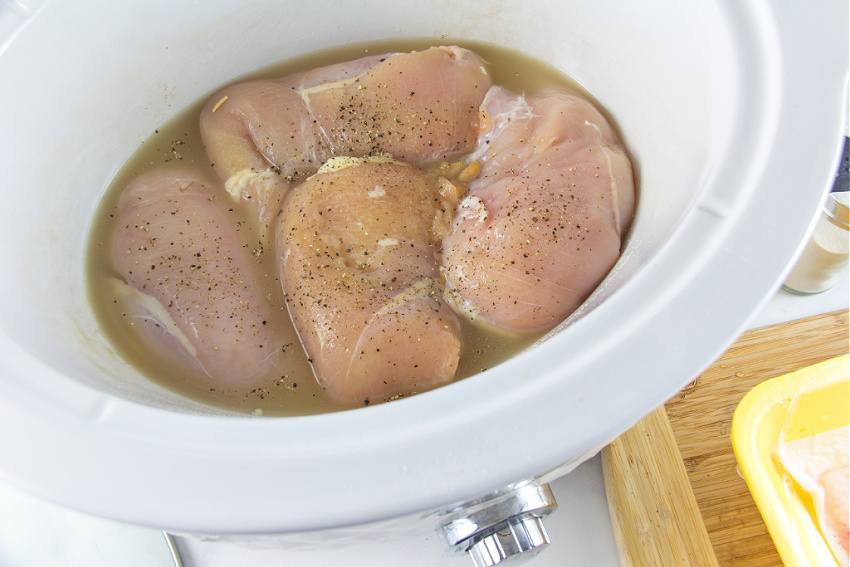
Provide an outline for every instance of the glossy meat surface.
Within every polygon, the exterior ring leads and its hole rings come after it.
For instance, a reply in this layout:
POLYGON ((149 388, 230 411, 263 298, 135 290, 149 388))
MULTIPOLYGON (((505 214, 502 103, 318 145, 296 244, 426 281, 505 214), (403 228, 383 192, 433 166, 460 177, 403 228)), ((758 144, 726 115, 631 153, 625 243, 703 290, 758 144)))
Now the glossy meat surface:
POLYGON ((227 87, 212 96, 201 113, 200 122, 202 138, 215 171, 231 193, 254 202, 266 220, 292 181, 299 181, 312 174, 328 159, 334 156, 358 156, 384 154, 412 163, 421 163, 451 158, 469 152, 474 148, 478 132, 478 108, 492 82, 483 61, 471 51, 456 47, 434 47, 420 52, 383 54, 319 68, 280 79, 248 81, 227 87))
POLYGON ((483 167, 458 208, 451 233, 444 241, 444 273, 450 297, 459 310, 484 323, 513 332, 522 333, 546 330, 560 322, 579 306, 608 273, 619 257, 622 239, 634 212, 635 190, 631 164, 609 123, 588 101, 564 90, 546 90, 527 98, 493 86, 481 108, 481 137, 470 161, 477 160, 483 167))
POLYGON ((331 156, 359 156, 385 153, 402 160, 417 163, 449 158, 473 150, 477 136, 478 108, 492 82, 482 60, 470 51, 456 47, 434 47, 423 51, 372 56, 292 75, 278 80, 247 81, 225 88, 211 97, 201 114, 202 135, 215 170, 223 180, 243 169, 279 168, 282 176, 297 178, 313 173, 331 156))
POLYGON ((116 213, 117 229, 112 246, 113 263, 119 277, 114 283, 124 301, 122 306, 142 339, 171 350, 173 358, 202 373, 216 387, 242 387, 261 382, 286 364, 282 346, 294 340, 280 308, 272 305, 262 291, 256 261, 246 249, 233 214, 222 201, 220 183, 188 170, 170 170, 151 173, 138 178, 125 188, 116 213))
POLYGON ((453 210, 435 178, 417 168, 399 163, 359 161, 341 169, 318 173, 293 190, 285 206, 279 236, 281 275, 289 311, 317 378, 331 396, 341 401, 360 402, 428 389, 453 379, 461 352, 457 318, 442 299, 436 255, 438 244, 449 224, 453 210))
MULTIPOLYGON (((589 102, 564 90, 548 89, 527 98, 495 86, 482 58, 459 47, 435 47, 418 52, 381 54, 309 70, 274 80, 253 80, 227 86, 210 98, 200 114, 201 138, 212 165, 197 172, 179 168, 145 175, 126 188, 119 214, 121 226, 115 238, 116 294, 141 339, 218 386, 256 387, 275 374, 303 376, 307 363, 329 398, 346 406, 382 401, 436 387, 455 379, 461 354, 460 315, 501 331, 497 342, 525 333, 524 342, 559 323, 584 301, 614 265, 633 214, 635 194, 631 165, 612 127, 589 102)), ((467 346, 476 356, 486 350, 472 346, 482 339, 473 332, 467 346)))

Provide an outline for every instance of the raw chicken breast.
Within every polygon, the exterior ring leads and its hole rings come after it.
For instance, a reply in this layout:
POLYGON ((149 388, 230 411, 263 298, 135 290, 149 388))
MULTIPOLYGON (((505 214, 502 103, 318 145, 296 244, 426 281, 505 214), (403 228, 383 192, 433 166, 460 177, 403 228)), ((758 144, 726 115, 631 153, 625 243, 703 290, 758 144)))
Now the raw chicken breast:
POLYGON ((815 513, 815 520, 840 567, 847 567, 850 562, 850 533, 848 513, 850 497, 850 426, 845 426, 788 442, 781 440, 777 447, 777 455, 781 464, 801 488, 808 493, 815 513))
POLYGON ((822 487, 824 498, 824 509, 823 530, 841 565, 846 567, 850 561, 850 507, 848 494, 850 490, 850 465, 844 464, 821 474, 817 483, 822 487))
POLYGON ((280 266, 288 309, 320 385, 336 400, 351 402, 371 401, 442 385, 454 377, 461 347, 457 318, 442 299, 436 254, 439 241, 448 229, 453 211, 450 198, 442 196, 438 180, 418 168, 385 160, 335 158, 321 171, 294 189, 285 203, 279 235, 280 266))
POLYGON ((400 160, 418 164, 446 159, 469 152, 474 148, 478 132, 478 109, 492 83, 490 76, 482 60, 472 52, 458 47, 434 47, 424 51, 386 56, 380 62, 354 78, 327 83, 301 81, 299 91, 311 115, 317 119, 333 154, 354 156, 388 154, 400 160))
POLYGON ((631 164, 608 121, 586 100, 565 90, 546 90, 527 98, 493 86, 484 101, 481 113, 482 132, 470 161, 478 160, 482 168, 479 176, 472 181, 454 219, 452 231, 444 241, 443 271, 449 296, 458 309, 476 320, 511 332, 524 333, 547 330, 563 320, 582 303, 607 274, 620 256, 621 240, 634 212, 635 190, 631 164))
POLYGON ((277 80, 250 81, 230 86, 213 95, 201 113, 201 134, 214 169, 232 194, 255 202, 266 224, 276 212, 281 193, 286 191, 291 181, 298 181, 313 173, 330 157, 387 154, 413 164, 441 160, 467 153, 474 148, 478 131, 478 108, 492 82, 483 61, 474 53, 458 47, 434 47, 420 52, 378 55, 316 69, 277 80))
POLYGON ((186 170, 169 170, 142 175, 125 188, 116 213, 117 229, 112 246, 113 263, 120 278, 115 281, 119 297, 123 298, 123 307, 142 339, 160 346, 170 346, 172 359, 181 361, 208 377, 210 385, 223 388, 236 388, 260 384, 285 364, 283 346, 296 340, 293 330, 287 331, 286 315, 280 307, 274 307, 262 291, 254 259, 243 244, 233 212, 228 212, 214 187, 217 182, 204 179, 200 174, 186 170))

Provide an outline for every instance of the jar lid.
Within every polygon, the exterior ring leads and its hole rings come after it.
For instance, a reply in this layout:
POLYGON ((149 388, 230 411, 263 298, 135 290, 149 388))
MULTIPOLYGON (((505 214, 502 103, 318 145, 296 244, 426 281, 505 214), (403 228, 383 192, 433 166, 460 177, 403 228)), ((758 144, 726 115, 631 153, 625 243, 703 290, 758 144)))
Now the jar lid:
POLYGON ((834 192, 830 193, 824 206, 825 210, 835 224, 846 230, 850 230, 850 192, 844 191, 842 192, 834 192))

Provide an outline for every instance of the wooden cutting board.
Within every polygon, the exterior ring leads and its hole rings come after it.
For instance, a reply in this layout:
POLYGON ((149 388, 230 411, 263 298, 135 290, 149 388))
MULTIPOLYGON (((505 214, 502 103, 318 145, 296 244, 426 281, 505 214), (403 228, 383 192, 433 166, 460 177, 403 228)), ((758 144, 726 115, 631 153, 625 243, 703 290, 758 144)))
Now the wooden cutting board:
POLYGON ((623 566, 706 565, 761 567, 779 567, 783 565, 749 490, 738 472, 730 435, 732 414, 743 396, 759 383, 847 353, 850 348, 849 312, 843 310, 745 332, 715 363, 669 401, 607 447, 602 456, 606 488, 615 534, 623 566))

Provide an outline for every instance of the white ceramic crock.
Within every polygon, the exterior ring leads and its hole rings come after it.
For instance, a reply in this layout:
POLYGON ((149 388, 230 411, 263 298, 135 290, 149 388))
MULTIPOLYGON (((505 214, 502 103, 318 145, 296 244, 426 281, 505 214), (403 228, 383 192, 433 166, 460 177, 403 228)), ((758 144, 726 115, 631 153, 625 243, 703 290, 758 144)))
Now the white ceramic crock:
POLYGON ((478 1, 340 2, 327 0, 176 2, 9 0, 0 3, 0 166, 3 201, 0 220, 0 478, 52 501, 105 517, 174 530, 210 533, 299 532, 362 524, 434 510, 526 478, 565 473, 696 377, 735 338, 749 317, 778 285, 803 241, 833 175, 844 118, 847 59, 847 3, 842 0, 811 2, 478 1), (170 115, 246 72, 320 48, 375 38, 432 37, 435 44, 457 38, 499 43, 552 63, 584 85, 614 116, 635 159, 642 192, 633 230, 620 263, 596 294, 561 330, 528 352, 480 375, 420 396, 338 414, 291 418, 256 418, 221 414, 177 397, 151 383, 120 360, 100 334, 86 299, 82 262, 89 223, 102 192, 125 159, 170 115))

